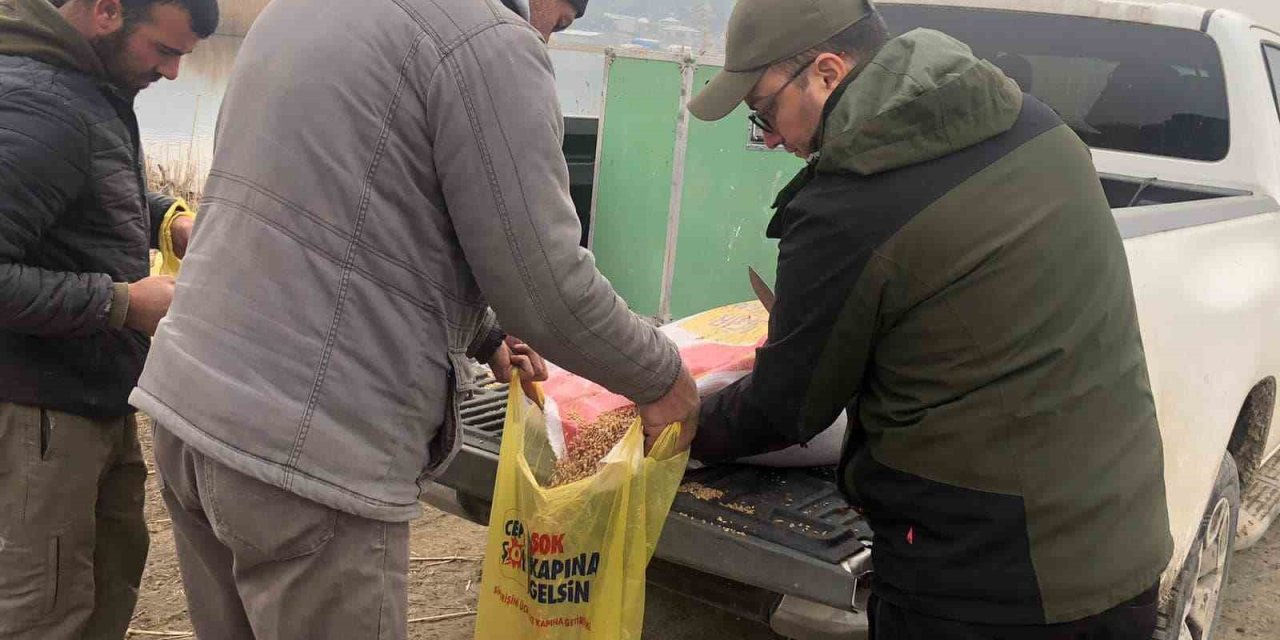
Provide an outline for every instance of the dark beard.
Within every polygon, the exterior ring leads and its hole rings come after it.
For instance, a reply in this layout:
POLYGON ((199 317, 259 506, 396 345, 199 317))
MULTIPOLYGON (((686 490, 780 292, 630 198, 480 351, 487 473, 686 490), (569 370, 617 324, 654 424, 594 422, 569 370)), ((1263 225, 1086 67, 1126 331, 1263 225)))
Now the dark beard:
POLYGON ((112 34, 91 39, 90 44, 98 56, 113 86, 128 99, 132 99, 140 90, 131 79, 127 67, 124 63, 124 52, 132 29, 130 25, 126 25, 112 34))

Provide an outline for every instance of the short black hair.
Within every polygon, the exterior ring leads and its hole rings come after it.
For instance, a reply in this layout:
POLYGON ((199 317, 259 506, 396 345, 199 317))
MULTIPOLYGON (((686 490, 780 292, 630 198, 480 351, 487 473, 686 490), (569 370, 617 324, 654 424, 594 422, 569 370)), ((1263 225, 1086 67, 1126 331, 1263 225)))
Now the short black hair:
POLYGON ((888 25, 879 11, 875 9, 852 25, 819 45, 781 62, 777 64, 783 71, 795 72, 805 65, 810 63, 818 56, 824 53, 833 53, 859 62, 874 56, 890 39, 888 25))
POLYGON ((149 17, 151 8, 156 5, 174 4, 186 9, 190 16, 192 31, 201 38, 207 38, 216 31, 219 20, 219 9, 216 0, 120 0, 124 10, 124 18, 126 29, 149 17))

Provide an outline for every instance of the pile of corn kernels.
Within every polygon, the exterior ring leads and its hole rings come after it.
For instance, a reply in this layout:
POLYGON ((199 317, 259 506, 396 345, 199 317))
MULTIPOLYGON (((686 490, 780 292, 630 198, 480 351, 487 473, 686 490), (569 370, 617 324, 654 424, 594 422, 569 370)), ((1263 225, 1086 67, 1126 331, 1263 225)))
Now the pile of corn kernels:
POLYGON ((572 483, 590 476, 597 472, 600 460, 611 451, 634 422, 638 415, 634 407, 630 407, 609 412, 601 415, 597 421, 580 429, 571 443, 567 445, 566 456, 556 463, 549 487, 556 487, 572 483))

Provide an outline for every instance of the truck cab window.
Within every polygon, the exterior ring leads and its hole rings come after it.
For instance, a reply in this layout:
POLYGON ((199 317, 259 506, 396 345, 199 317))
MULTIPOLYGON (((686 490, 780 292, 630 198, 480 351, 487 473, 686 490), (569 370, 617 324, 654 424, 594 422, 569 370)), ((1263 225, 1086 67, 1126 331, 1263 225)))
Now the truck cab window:
POLYGON ((1186 29, 1059 15, 999 11, 959 7, 884 4, 879 7, 895 35, 922 27, 940 30, 970 45, 979 56, 998 66, 1022 88, 1053 108, 1090 147, 1202 161, 1224 160, 1229 148, 1228 104, 1222 62, 1216 43, 1204 33, 1186 29))

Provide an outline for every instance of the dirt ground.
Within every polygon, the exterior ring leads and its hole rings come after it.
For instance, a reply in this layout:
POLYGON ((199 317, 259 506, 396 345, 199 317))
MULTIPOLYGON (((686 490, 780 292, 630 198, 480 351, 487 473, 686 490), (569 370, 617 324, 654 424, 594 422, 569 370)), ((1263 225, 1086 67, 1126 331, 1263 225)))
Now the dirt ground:
MULTIPOLYGON (((411 526, 411 559, 409 605, 410 620, 421 620, 410 624, 410 639, 415 640, 452 640, 472 637, 474 617, 466 612, 474 612, 479 584, 480 557, 484 544, 484 529, 471 523, 428 508, 420 519, 411 526), (460 617, 441 620, 428 619, 449 614, 465 614, 460 617), (446 561, 442 558, 461 558, 446 561)), ((152 472, 147 483, 146 514, 151 534, 151 547, 138 604, 130 629, 149 633, 129 634, 135 640, 166 638, 153 633, 175 631, 168 639, 177 640, 191 631, 168 515, 152 472)), ((144 423, 139 433, 148 465, 152 466, 150 427, 144 423)))
MULTIPOLYGON (((479 581, 479 558, 483 551, 484 529, 457 517, 426 508, 423 517, 411 525, 411 554, 413 559, 409 581, 409 637, 413 640, 471 640, 479 581), (435 619, 457 613, 459 617, 435 619)), ((1275 527, 1252 550, 1236 555, 1231 566, 1226 606, 1216 638, 1220 640, 1280 640, 1280 527, 1275 527)), ((169 521, 153 475, 148 480, 146 508, 152 539, 151 550, 132 629, 144 632, 129 635, 132 640, 192 638, 169 521), (174 632, 167 637, 156 632, 174 632)), ((680 600, 659 589, 649 589, 644 637, 653 640, 771 640, 778 637, 759 625, 680 600)), ((148 463, 151 459, 149 427, 140 430, 148 463)))
POLYGON ((1259 543, 1245 551, 1235 554, 1228 572, 1229 583, 1226 590, 1224 607, 1216 638, 1223 640, 1280 640, 1280 526, 1273 526, 1259 543))

